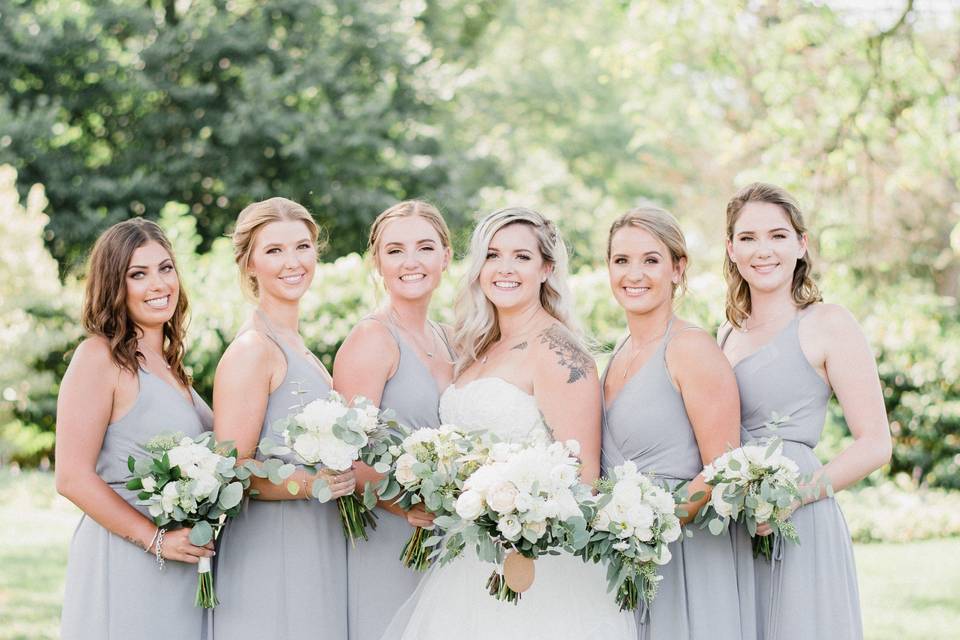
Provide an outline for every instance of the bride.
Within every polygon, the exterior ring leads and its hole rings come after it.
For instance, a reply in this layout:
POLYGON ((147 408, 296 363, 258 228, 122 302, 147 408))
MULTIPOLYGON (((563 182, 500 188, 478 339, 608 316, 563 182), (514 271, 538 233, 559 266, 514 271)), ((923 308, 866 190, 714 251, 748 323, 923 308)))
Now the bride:
MULTIPOLYGON (((504 439, 575 439, 581 444, 581 481, 591 483, 598 477, 600 465, 600 387, 593 360, 578 341, 566 280, 566 248, 554 224, 537 212, 521 208, 507 208, 488 215, 477 227, 471 241, 467 285, 458 297, 456 309, 456 381, 445 390, 440 402, 441 422, 467 429, 489 429, 504 439)), ((534 583, 517 604, 498 601, 484 588, 492 566, 479 560, 470 547, 448 565, 433 567, 387 629, 383 640, 478 639, 521 640, 635 640, 637 635, 633 614, 620 612, 606 588, 605 570, 567 554, 537 558, 534 583)))

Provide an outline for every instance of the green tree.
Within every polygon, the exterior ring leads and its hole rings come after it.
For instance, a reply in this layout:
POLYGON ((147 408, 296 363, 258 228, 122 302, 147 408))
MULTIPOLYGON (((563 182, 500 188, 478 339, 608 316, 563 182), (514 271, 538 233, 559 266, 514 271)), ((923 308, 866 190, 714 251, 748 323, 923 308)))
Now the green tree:
POLYGON ((14 164, 26 184, 44 183, 52 205, 48 244, 66 269, 77 265, 99 230, 131 215, 156 216, 166 201, 185 202, 196 216, 205 247, 228 228, 240 209, 251 201, 278 194, 302 201, 334 236, 332 257, 362 248, 367 224, 378 212, 396 200, 416 196, 435 197, 455 218, 463 200, 449 185, 452 160, 429 119, 433 108, 448 97, 438 90, 439 73, 415 3, 365 2, 358 0, 251 0, 135 3, 118 0, 95 2, 2 0, 0 17, 0 160, 14 164))

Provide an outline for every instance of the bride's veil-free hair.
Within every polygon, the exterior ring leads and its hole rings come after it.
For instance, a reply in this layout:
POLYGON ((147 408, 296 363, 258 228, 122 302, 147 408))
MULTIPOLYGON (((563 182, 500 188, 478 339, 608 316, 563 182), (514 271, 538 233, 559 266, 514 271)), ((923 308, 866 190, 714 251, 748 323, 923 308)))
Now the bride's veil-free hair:
POLYGON ((500 229, 512 224, 527 224, 536 235, 541 256, 552 268, 540 290, 540 302, 544 309, 577 336, 583 335, 574 315, 572 297, 567 281, 568 269, 567 248, 555 224, 537 211, 520 207, 509 207, 489 213, 477 226, 472 235, 468 257, 468 266, 455 303, 454 349, 457 356, 455 375, 459 374, 479 358, 488 347, 500 337, 495 308, 482 291, 479 280, 491 240, 500 229))

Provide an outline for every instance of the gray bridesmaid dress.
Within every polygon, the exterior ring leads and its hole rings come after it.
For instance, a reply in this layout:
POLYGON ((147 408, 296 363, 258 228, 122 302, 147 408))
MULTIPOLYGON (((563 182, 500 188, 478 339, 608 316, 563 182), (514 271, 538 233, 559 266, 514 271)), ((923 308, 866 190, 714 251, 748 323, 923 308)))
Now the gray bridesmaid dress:
MULTIPOLYGON (((217 640, 300 640, 304 638, 347 639, 347 602, 346 543, 335 501, 320 503, 314 499, 279 500, 275 501, 247 499, 244 509, 225 529, 217 549, 216 588, 220 604, 215 610, 214 631, 217 640)), ((329 394, 330 386, 316 364, 284 343, 267 325, 266 335, 276 343, 286 357, 287 369, 284 380, 269 396, 260 438, 281 438, 270 428, 274 422, 295 412, 300 406, 329 394)))
MULTIPOLYGON (((166 640, 170 638, 197 639, 207 637, 207 613, 194 605, 198 577, 196 565, 167 560, 162 570, 157 566, 154 555, 110 532, 87 515, 83 515, 73 537, 70 549, 61 619, 61 639, 66 640, 117 640, 130 638, 166 640)), ((174 387, 143 369, 138 371, 139 393, 131 410, 107 428, 96 464, 97 475, 125 500, 150 520, 146 507, 136 505, 136 493, 124 487, 131 474, 127 465, 128 456, 142 458, 150 456, 142 446, 160 433, 179 432, 192 437, 212 428, 212 413, 204 402, 191 388, 192 404, 174 387)))
MULTIPOLYGON (((761 638, 767 640, 847 640, 863 638, 857 579, 851 537, 837 502, 832 498, 824 498, 798 509, 792 517, 800 539, 800 544, 786 543, 776 545, 774 563, 758 557, 755 561, 758 624, 761 638)), ((739 362, 734 368, 741 396, 741 418, 744 442, 775 436, 784 440, 783 453, 798 463, 802 474, 810 474, 822 466, 813 451, 821 434, 832 390, 807 361, 801 348, 798 332, 799 321, 807 312, 801 312, 768 343, 739 362), (790 416, 787 421, 774 428, 767 426, 773 413, 790 416)))
MULTIPOLYGON (((377 529, 369 533, 369 540, 360 542, 355 549, 348 549, 349 619, 349 640, 379 640, 396 612, 415 590, 423 574, 402 565, 400 555, 404 545, 414 530, 405 519, 379 508, 377 529)), ((388 322, 383 322, 397 343, 400 354, 398 366, 394 374, 385 384, 380 401, 380 409, 392 409, 400 423, 412 429, 439 427, 439 401, 441 391, 430 371, 414 350, 401 338, 395 326, 388 322)), ((435 327, 447 348, 447 357, 453 357, 442 330, 435 327)), ((371 316, 369 320, 381 321, 371 316)))
MULTIPOLYGON (((733 640, 756 638, 752 600, 744 606, 740 601, 735 561, 736 547, 744 544, 733 531, 717 537, 695 526, 684 527, 693 537, 683 536, 669 546, 673 558, 660 569, 661 581, 657 595, 647 611, 638 612, 638 637, 646 640, 733 640)), ((602 466, 606 472, 630 459, 641 471, 653 474, 673 488, 683 481, 693 480, 702 470, 700 452, 680 393, 673 385, 666 363, 666 350, 672 334, 673 319, 657 349, 649 359, 625 384, 609 406, 605 405, 602 435, 602 466)), ((745 540, 745 551, 749 554, 749 540, 745 540)), ((609 371, 609 364, 603 375, 603 383, 609 371)))

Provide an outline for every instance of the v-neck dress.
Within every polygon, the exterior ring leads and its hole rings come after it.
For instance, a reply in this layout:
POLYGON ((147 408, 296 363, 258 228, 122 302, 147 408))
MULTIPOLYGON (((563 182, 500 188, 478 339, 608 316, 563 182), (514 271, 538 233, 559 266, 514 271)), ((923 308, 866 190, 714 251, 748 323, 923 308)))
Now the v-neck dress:
MULTIPOLYGON (((346 542, 342 532, 336 501, 321 503, 314 499, 268 501, 248 498, 243 511, 226 526, 217 552, 216 587, 220 605, 215 609, 214 632, 217 640, 300 640, 304 638, 347 639, 347 597, 346 542)), ((302 404, 326 397, 331 390, 327 379, 315 364, 289 347, 268 328, 266 334, 283 352, 287 367, 283 381, 269 396, 259 439, 270 438, 279 441, 280 436, 271 429, 273 423, 297 411, 302 404)))
MULTIPOLYGON (((165 640, 170 638, 199 639, 207 637, 207 612, 194 606, 197 583, 196 565, 166 560, 163 570, 159 569, 154 555, 109 531, 84 513, 75 531, 70 548, 61 619, 61 637, 65 640, 116 640, 129 638, 165 640)), ((143 446, 158 434, 179 432, 192 438, 212 428, 212 413, 204 401, 191 389, 192 404, 171 385, 141 368, 138 372, 139 393, 131 410, 107 427, 96 465, 96 474, 128 503, 152 521, 145 506, 136 505, 137 493, 124 487, 131 475, 127 465, 128 457, 145 458, 151 455, 143 446)))
MULTIPOLYGON (((798 509, 791 517, 800 538, 799 545, 787 542, 776 545, 774 562, 755 559, 758 622, 761 638, 765 640, 855 640, 863 637, 857 580, 851 537, 840 508, 834 498, 823 498, 798 509)), ((742 360, 734 367, 741 398, 741 419, 744 442, 776 436, 784 441, 783 453, 797 463, 802 474, 811 474, 822 466, 813 451, 821 435, 832 390, 808 362, 801 348, 798 327, 805 312, 801 312, 767 344, 742 360), (790 417, 776 428, 768 426, 773 413, 790 417)))
MULTIPOLYGON (((742 540, 734 530, 717 537, 696 526, 687 526, 685 535, 669 545, 672 559, 658 570, 662 577, 657 594, 648 611, 640 610, 638 617, 638 637, 645 640, 755 640, 756 634, 752 597, 741 603, 735 562, 737 544, 749 551, 749 540, 742 540)), ((693 480, 702 470, 700 451, 681 394, 673 385, 666 363, 666 350, 672 335, 672 319, 664 338, 650 358, 624 385, 609 406, 605 405, 602 429, 602 464, 605 472, 631 459, 642 472, 652 474, 674 488, 681 482, 693 480)), ((604 384, 610 369, 609 363, 602 377, 604 384)))
MULTIPOLYGON (((395 613, 416 589, 422 574, 401 564, 400 555, 405 543, 414 530, 405 519, 383 509, 377 509, 377 528, 369 533, 369 540, 359 542, 356 548, 348 549, 349 627, 349 640, 379 640, 395 613)), ((425 364, 401 336, 393 324, 383 322, 396 342, 400 353, 399 362, 393 376, 386 382, 381 397, 380 408, 393 410, 401 424, 412 429, 437 427, 440 423, 439 410, 440 392, 435 379, 425 364)), ((447 358, 454 356, 447 345, 447 358)))

